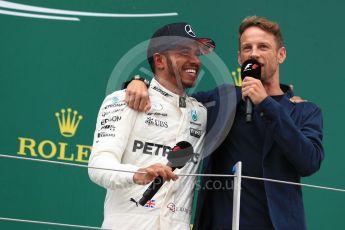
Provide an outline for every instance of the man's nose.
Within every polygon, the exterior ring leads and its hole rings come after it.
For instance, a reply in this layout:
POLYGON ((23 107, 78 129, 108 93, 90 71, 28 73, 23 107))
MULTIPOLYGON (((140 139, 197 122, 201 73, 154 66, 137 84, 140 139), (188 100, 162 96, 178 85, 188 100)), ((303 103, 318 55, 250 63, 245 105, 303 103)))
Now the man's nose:
POLYGON ((198 55, 192 54, 190 56, 190 62, 196 64, 200 65, 198 64, 200 64, 200 60, 198 55))
POLYGON ((257 48, 253 48, 250 54, 250 58, 256 59, 260 56, 259 55, 257 48))

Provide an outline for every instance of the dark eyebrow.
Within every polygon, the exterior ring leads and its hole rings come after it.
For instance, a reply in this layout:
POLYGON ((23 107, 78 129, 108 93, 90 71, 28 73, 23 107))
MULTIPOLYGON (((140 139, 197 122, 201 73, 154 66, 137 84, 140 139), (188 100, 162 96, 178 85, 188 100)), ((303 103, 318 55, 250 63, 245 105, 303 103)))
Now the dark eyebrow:
POLYGON ((246 46, 250 45, 251 46, 253 44, 249 43, 241 43, 240 46, 246 46))
POLYGON ((191 50, 191 47, 186 46, 182 45, 180 45, 175 48, 181 50, 182 49, 186 49, 191 50))
POLYGON ((258 44, 262 44, 261 45, 263 44, 268 45, 271 43, 265 42, 261 42, 258 44))

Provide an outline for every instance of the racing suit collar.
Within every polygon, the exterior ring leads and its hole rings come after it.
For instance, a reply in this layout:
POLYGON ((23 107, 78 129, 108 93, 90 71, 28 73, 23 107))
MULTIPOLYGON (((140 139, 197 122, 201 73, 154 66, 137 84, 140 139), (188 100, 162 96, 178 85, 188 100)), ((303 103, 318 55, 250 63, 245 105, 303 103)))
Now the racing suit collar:
POLYGON ((179 95, 172 92, 164 87, 154 78, 151 80, 150 87, 150 93, 152 93, 175 105, 179 106, 180 102, 180 98, 182 98, 186 99, 187 97, 186 93, 184 93, 184 96, 179 96, 179 95))

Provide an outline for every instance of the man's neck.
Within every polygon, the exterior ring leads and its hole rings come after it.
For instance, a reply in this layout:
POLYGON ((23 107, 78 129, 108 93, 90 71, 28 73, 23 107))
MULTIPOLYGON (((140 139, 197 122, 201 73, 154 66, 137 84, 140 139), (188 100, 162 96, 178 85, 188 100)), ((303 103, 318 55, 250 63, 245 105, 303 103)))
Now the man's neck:
POLYGON ((165 88, 170 91, 180 96, 184 96, 184 90, 182 86, 180 87, 177 86, 177 84, 175 84, 167 79, 166 77, 162 77, 157 75, 155 75, 155 79, 165 88))
POLYGON ((267 94, 270 96, 283 95, 284 93, 280 87, 279 76, 279 68, 276 73, 272 76, 270 77, 262 78, 261 81, 265 89, 267 94))
POLYGON ((273 83, 263 83, 263 85, 265 89, 267 94, 270 96, 283 95, 284 93, 280 87, 280 86, 279 82, 275 82, 273 83))

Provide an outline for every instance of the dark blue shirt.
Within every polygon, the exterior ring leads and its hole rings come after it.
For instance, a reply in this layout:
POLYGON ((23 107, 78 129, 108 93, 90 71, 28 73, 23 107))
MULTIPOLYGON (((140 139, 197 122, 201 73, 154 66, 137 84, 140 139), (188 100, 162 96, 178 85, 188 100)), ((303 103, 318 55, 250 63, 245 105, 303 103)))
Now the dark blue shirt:
MULTIPOLYGON (((262 168, 264 135, 262 127, 257 126, 265 126, 258 119, 254 119, 252 123, 246 123, 245 118, 245 103, 240 101, 233 125, 229 134, 226 138, 227 145, 222 145, 217 153, 220 153, 214 158, 217 163, 217 167, 215 167, 215 172, 220 174, 229 173, 232 167, 236 162, 241 161, 243 165, 242 174, 257 177, 263 177, 263 166, 262 168)), ((261 229, 265 230, 274 229, 270 218, 264 184, 262 181, 243 179, 242 182, 241 201, 240 216, 240 225, 242 230, 261 229)), ((222 184, 222 189, 215 188, 213 199, 213 203, 219 208, 219 204, 223 204, 224 210, 232 210, 233 196, 232 184, 232 178, 228 179, 219 178, 222 184)), ((213 216, 216 225, 221 229, 230 229, 231 223, 231 215, 228 219, 218 216, 213 216)), ((253 117, 260 115, 254 113, 253 117)))

